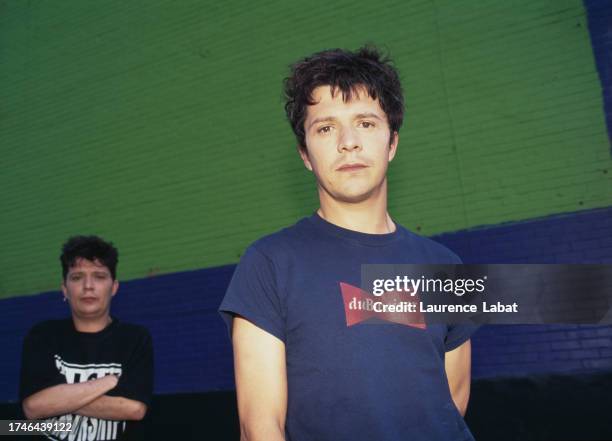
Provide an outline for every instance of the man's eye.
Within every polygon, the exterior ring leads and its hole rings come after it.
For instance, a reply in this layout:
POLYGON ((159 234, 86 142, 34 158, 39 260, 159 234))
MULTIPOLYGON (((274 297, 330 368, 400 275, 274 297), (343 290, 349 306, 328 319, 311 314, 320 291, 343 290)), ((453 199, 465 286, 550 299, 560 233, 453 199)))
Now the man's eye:
POLYGON ((371 128, 375 127, 375 124, 369 121, 363 121, 360 123, 361 127, 368 129, 366 128, 371 128))
POLYGON ((75 276, 71 276, 70 279, 72 281, 77 281, 81 279, 81 276, 79 275, 73 275, 75 276))
POLYGON ((332 128, 331 126, 322 126, 324 127, 320 127, 317 131, 317 133, 325 134, 330 132, 332 128))
POLYGON ((107 278, 108 276, 104 274, 96 274, 94 277, 99 280, 103 280, 107 278))

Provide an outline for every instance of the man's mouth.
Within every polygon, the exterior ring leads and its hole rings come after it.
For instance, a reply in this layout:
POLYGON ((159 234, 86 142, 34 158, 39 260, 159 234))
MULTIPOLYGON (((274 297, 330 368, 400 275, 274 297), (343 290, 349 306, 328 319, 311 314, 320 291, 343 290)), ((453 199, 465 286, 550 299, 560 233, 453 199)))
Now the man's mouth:
POLYGON ((349 164, 344 164, 337 168, 337 171, 346 171, 348 172, 361 170, 368 167, 364 164, 360 163, 347 163, 349 164))
POLYGON ((98 301, 97 297, 93 297, 89 296, 87 297, 82 297, 81 300, 82 302, 87 303, 93 303, 98 301))

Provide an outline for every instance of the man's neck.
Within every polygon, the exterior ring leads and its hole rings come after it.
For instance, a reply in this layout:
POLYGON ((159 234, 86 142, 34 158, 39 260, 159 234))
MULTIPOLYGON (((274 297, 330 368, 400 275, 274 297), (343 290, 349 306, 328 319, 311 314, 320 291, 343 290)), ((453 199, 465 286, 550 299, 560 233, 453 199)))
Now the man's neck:
POLYGON ((77 317, 73 315, 72 318, 74 325, 75 329, 79 332, 88 333, 94 333, 99 332, 103 330, 113 321, 109 314, 99 318, 92 319, 88 318, 86 319, 77 317))
POLYGON ((317 213, 325 220, 333 224, 343 228, 359 232, 371 234, 387 234, 395 231, 396 227, 387 211, 387 204, 386 191, 377 196, 358 203, 345 202, 336 200, 327 195, 320 192, 320 207, 317 213))

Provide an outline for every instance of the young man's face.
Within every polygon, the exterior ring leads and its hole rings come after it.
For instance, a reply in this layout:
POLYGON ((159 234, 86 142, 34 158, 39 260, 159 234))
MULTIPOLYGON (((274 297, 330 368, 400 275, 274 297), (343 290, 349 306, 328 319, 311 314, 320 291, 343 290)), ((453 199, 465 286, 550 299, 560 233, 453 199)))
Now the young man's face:
POLYGON ((314 172, 319 186, 319 191, 338 201, 353 203, 366 201, 382 189, 385 182, 388 164, 395 155, 399 136, 395 133, 392 140, 386 116, 378 101, 371 98, 363 88, 359 94, 354 94, 350 101, 344 102, 339 91, 332 98, 330 86, 320 86, 313 91, 312 97, 315 104, 308 107, 304 126, 307 151, 299 150, 306 167, 314 172))
POLYGON ((118 287, 118 282, 112 278, 109 269, 98 261, 93 262, 86 259, 81 258, 76 260, 75 265, 71 267, 62 285, 63 293, 70 305, 73 316, 82 319, 97 319, 109 316, 111 300, 117 291, 118 287))

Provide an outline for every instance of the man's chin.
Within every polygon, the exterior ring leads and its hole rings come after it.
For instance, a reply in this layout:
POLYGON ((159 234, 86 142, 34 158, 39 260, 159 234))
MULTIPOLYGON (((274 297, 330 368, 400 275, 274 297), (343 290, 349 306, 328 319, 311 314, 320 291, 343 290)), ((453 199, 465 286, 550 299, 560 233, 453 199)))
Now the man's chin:
POLYGON ((98 320, 104 318, 110 314, 106 310, 96 309, 81 309, 77 311, 72 311, 73 315, 82 320, 98 320))
POLYGON ((335 194, 334 197, 338 201, 346 203, 356 204, 365 202, 371 198, 374 192, 372 191, 362 192, 346 192, 335 194))
POLYGON ((319 194, 320 198, 330 198, 338 202, 350 204, 356 204, 363 203, 369 200, 376 198, 384 188, 382 185, 373 187, 364 183, 358 183, 354 182, 353 185, 344 185, 336 187, 324 187, 319 184, 319 194))

